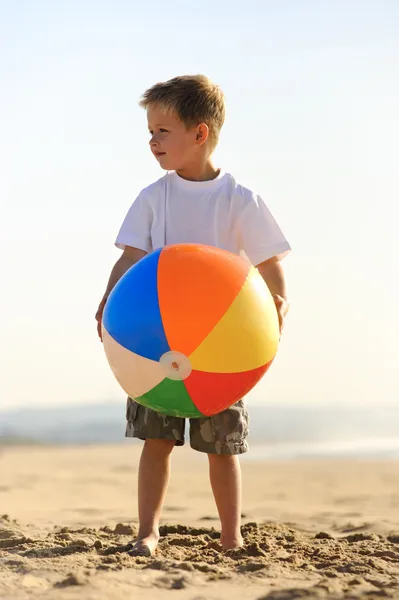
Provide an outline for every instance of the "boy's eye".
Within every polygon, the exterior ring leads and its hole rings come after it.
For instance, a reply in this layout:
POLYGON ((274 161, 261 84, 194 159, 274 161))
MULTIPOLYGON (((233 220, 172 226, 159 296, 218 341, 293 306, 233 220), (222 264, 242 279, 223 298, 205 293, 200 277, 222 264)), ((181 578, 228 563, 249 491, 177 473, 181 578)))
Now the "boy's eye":
MULTIPOLYGON (((166 132, 167 132, 169 131, 163 128, 160 128, 159 130, 161 133, 166 132)), ((152 136, 154 134, 153 130, 149 130, 149 134, 152 136)))

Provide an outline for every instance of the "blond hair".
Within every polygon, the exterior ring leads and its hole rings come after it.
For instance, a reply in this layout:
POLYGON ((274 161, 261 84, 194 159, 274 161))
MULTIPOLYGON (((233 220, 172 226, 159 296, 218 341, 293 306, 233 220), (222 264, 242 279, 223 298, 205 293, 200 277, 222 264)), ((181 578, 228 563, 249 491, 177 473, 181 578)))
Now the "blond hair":
POLYGON ((209 137, 212 148, 217 145, 220 132, 225 119, 225 101, 223 92, 220 88, 204 75, 187 75, 173 78, 165 82, 160 82, 145 91, 139 104, 146 109, 150 105, 158 104, 181 120, 188 128, 205 122, 209 129, 209 137))

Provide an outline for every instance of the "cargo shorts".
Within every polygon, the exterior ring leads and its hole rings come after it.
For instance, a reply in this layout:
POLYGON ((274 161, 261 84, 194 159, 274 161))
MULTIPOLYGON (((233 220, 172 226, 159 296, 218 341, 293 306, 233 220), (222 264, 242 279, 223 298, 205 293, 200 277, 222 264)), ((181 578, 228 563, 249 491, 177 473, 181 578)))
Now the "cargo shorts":
MULTIPOLYGON (((239 401, 226 410, 216 415, 210 417, 196 418, 189 419, 190 446, 195 450, 209 454, 228 455, 237 455, 245 453, 248 449, 248 413, 243 400, 239 401)), ((176 446, 183 446, 185 442, 185 432, 186 418, 167 416, 152 410, 139 404, 133 399, 128 396, 126 411, 126 437, 138 438, 142 440, 151 439, 157 439, 174 440, 176 446)))

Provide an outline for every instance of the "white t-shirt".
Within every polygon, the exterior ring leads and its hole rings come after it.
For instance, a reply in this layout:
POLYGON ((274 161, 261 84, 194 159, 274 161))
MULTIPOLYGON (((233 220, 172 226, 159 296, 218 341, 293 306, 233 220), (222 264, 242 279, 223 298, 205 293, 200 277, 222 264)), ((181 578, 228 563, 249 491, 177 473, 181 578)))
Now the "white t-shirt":
POLYGON ((217 247, 246 256, 254 266, 274 256, 281 258, 292 249, 263 200, 250 190, 237 183, 231 174, 221 171, 214 180, 198 182, 183 179, 174 172, 170 172, 141 191, 131 206, 122 224, 115 243, 117 247, 122 249, 126 246, 132 246, 148 253, 166 245, 178 243, 198 243, 217 247))

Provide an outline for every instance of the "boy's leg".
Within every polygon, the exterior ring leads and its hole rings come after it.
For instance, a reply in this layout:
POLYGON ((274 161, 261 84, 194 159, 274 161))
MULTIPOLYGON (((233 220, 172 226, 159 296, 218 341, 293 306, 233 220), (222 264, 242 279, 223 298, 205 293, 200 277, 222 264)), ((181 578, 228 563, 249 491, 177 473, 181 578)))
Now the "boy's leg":
POLYGON ((170 475, 170 456, 175 444, 175 441, 159 439, 147 439, 144 443, 140 461, 138 479, 138 499, 139 527, 138 538, 131 551, 135 554, 146 555, 153 555, 157 546, 159 538, 159 521, 163 504, 165 498, 170 475))
POLYGON ((208 454, 209 464, 210 480, 221 523, 221 543, 224 550, 241 547, 243 543, 243 539, 241 533, 241 494, 242 490, 241 479, 241 470, 238 456, 234 456, 213 454, 208 454))
POLYGON ((184 434, 185 420, 174 417, 168 417, 140 405, 128 397, 126 414, 127 420, 126 437, 134 437, 145 440, 139 466, 138 487, 139 530, 137 540, 129 553, 137 555, 150 555, 154 554, 159 538, 159 521, 162 507, 165 497, 170 474, 170 456, 174 446, 184 444, 184 434))
POLYGON ((225 550, 240 547, 243 542, 241 534, 241 471, 238 456, 248 450, 247 438, 248 434, 248 414, 243 401, 241 400, 230 408, 212 417, 190 420, 190 429, 191 447, 196 450, 207 453, 209 458, 210 480, 221 523, 221 542, 225 550))

